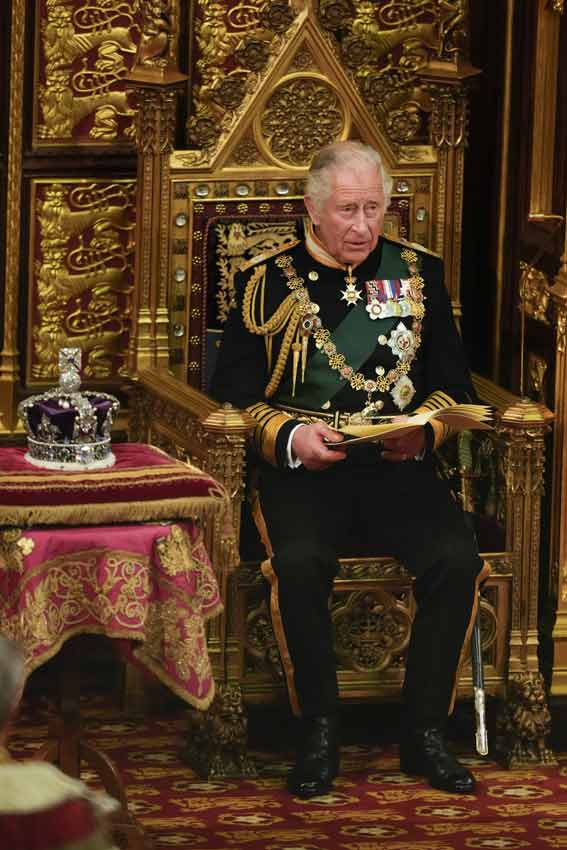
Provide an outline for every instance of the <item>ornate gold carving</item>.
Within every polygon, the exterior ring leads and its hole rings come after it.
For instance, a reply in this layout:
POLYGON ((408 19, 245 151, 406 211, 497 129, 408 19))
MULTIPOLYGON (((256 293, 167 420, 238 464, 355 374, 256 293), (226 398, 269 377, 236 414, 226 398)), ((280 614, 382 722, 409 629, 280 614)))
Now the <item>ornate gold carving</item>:
POLYGON ((140 31, 137 16, 136 2, 116 4, 105 2, 94 5, 88 0, 46 0, 36 4, 40 37, 40 80, 38 88, 38 113, 35 131, 36 143, 101 143, 130 141, 134 138, 133 111, 125 88, 125 78, 134 59, 140 31))
POLYGON ((222 324, 227 320, 230 309, 236 304, 234 276, 242 262, 265 252, 284 247, 297 239, 296 225, 294 221, 282 222, 237 222, 230 223, 219 222, 214 228, 218 239, 216 255, 216 263, 219 274, 218 288, 216 293, 217 311, 217 318, 222 324))
POLYGON ((452 88, 436 84, 428 84, 427 89, 434 101, 434 105, 431 122, 432 136, 435 145, 439 148, 445 147, 454 148, 462 146, 466 141, 468 106, 464 91, 456 91, 452 88))
POLYGON ((519 287, 520 293, 521 307, 524 311, 525 315, 545 324, 550 324, 549 313, 550 298, 549 291, 549 281, 546 275, 542 272, 523 261, 520 261, 520 283, 519 287))
POLYGON ((352 76, 379 125, 383 126, 395 143, 406 144, 415 138, 422 144, 427 141, 426 119, 432 105, 429 94, 421 79, 430 64, 455 69, 463 57, 468 36, 466 29, 466 6, 462 0, 440 4, 432 0, 409 4, 398 0, 394 2, 375 3, 370 0, 357 0, 353 4, 321 0, 319 11, 320 24, 334 37, 335 47, 352 76))
POLYGON ((338 94, 328 82, 318 75, 289 77, 274 89, 256 125, 265 143, 273 157, 280 162, 296 166, 304 166, 309 164, 315 152, 326 144, 339 139, 345 132, 347 120, 345 109, 338 94))
POLYGON ((335 633, 335 650, 342 666, 359 671, 378 671, 386 669, 407 647, 411 629, 411 613, 406 600, 402 602, 393 594, 381 589, 358 591, 349 595, 346 603, 333 606, 332 616, 335 633))
POLYGON ((232 126, 234 118, 258 87, 263 76, 267 73, 271 61, 280 54, 293 28, 295 12, 285 0, 272 0, 268 3, 256 1, 231 7, 214 0, 204 0, 199 6, 195 27, 198 56, 195 66, 199 79, 192 92, 193 109, 187 125, 189 139, 194 145, 205 150, 205 154, 186 154, 195 165, 208 160, 222 138, 232 126))
POLYGON ((293 58, 290 68, 291 71, 301 72, 305 72, 314 68, 315 64, 315 60, 311 51, 307 46, 304 46, 299 49, 293 58))
POLYGON ((567 323, 567 314, 564 312, 557 314, 557 350, 561 352, 565 352, 565 330, 567 323))
POLYGON ((320 0, 319 7, 319 18, 323 26, 328 29, 333 30, 337 29, 343 25, 349 19, 352 14, 352 7, 349 0, 320 0))
POLYGON ((107 183, 101 181, 79 184, 36 182, 35 186, 37 202, 37 234, 38 254, 35 261, 31 306, 36 317, 33 323, 30 374, 35 379, 54 378, 58 373, 57 359, 59 348, 79 346, 84 353, 84 376, 88 378, 107 378, 125 374, 125 364, 129 327, 130 298, 133 273, 134 185, 131 181, 107 183))
POLYGON ((174 63, 177 32, 177 3, 173 0, 147 0, 142 3, 142 30, 137 58, 137 64, 162 69, 174 63))
POLYGON ((11 431, 17 421, 15 392, 19 379, 19 360, 17 340, 18 324, 19 273, 21 253, 21 218, 23 127, 24 111, 21 106, 24 101, 24 49, 26 8, 24 0, 15 0, 12 4, 10 39, 10 71, 6 190, 6 229, 3 340, 0 362, 0 430, 11 431))
POLYGON ((552 632, 553 644, 553 664, 551 692, 554 696, 567 694, 567 530, 565 522, 565 511, 567 503, 567 443, 565 436, 567 417, 567 369, 566 346, 567 320, 567 227, 564 234, 564 243, 559 268, 550 291, 553 304, 553 320, 555 325, 556 353, 554 368, 554 408, 557 424, 555 429, 553 453, 553 482, 550 514, 551 520, 551 548, 549 560, 551 565, 549 587, 550 598, 557 600, 556 614, 552 632))
POLYGON ((247 722, 242 703, 242 694, 240 688, 234 684, 217 685, 215 697, 209 709, 205 712, 191 712, 187 745, 183 757, 200 778, 211 780, 220 778, 253 777, 257 775, 256 767, 247 755, 247 722))
POLYGON ((293 11, 287 0, 270 0, 270 2, 261 4, 260 23, 264 28, 278 33, 287 31, 293 20, 293 11))
POLYGON ((140 143, 139 147, 142 153, 157 156, 161 154, 167 154, 172 150, 175 125, 176 94, 174 90, 168 89, 145 89, 139 100, 138 120, 137 131, 140 143))
POLYGON ((541 514, 545 452, 545 436, 549 431, 553 415, 543 406, 524 398, 505 411, 497 427, 497 434, 503 438, 501 460, 505 484, 507 525, 506 548, 516 556, 518 565, 513 587, 511 635, 510 671, 539 670, 538 649, 538 623, 539 557, 541 514))
POLYGON ((387 117, 386 127, 391 138, 395 141, 402 143, 411 141, 417 134, 421 126, 422 117, 419 107, 416 103, 406 102, 401 108, 390 112, 387 117))
MULTIPOLYGON (((245 645, 248 660, 252 665, 260 670, 268 670, 272 677, 279 682, 283 682, 284 675, 276 639, 272 627, 270 615, 264 600, 259 606, 248 613, 246 622, 245 645)), ((256 568, 257 575, 261 575, 260 571, 256 568)))
POLYGON ((266 42, 258 38, 251 37, 240 44, 235 53, 235 57, 243 68, 256 72, 263 70, 268 63, 270 57, 270 53, 266 42))
POLYGON ((529 218, 535 220, 550 219, 561 219, 561 215, 555 217, 553 207, 555 149, 559 58, 559 40, 561 19, 552 13, 556 8, 554 3, 550 9, 548 0, 538 0, 538 6, 535 55, 532 64, 534 71, 532 128, 531 163, 529 203, 529 218))
POLYGON ((545 685, 542 675, 538 672, 525 672, 515 674, 509 679, 507 701, 497 719, 497 735, 496 748, 504 756, 507 766, 511 768, 525 767, 529 765, 553 765, 557 764, 554 754, 546 745, 546 737, 551 733, 551 716, 547 705, 545 685))
POLYGON ((546 374, 548 367, 546 360, 531 351, 528 355, 528 373, 530 388, 537 401, 544 403, 545 399, 545 392, 544 383, 546 374))
POLYGON ((377 580, 381 579, 400 580, 405 581, 409 587, 411 583, 411 576, 405 568, 395 559, 383 557, 377 558, 343 558, 340 562, 340 571, 338 576, 338 580, 377 580))

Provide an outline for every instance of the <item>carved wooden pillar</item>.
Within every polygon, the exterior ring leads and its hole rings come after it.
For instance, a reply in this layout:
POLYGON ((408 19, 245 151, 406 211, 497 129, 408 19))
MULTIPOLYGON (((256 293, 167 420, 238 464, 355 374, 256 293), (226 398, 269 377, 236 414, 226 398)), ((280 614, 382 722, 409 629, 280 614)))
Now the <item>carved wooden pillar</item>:
POLYGON ((3 345, 0 357, 0 432, 12 432, 16 425, 16 393, 19 377, 17 338, 19 311, 18 307, 20 274, 22 179, 22 138, 24 113, 21 106, 24 101, 24 63, 25 15, 24 0, 15 0, 12 5, 11 27, 9 125, 7 172, 7 197, 6 214, 7 218, 3 345))
POLYGON ((431 119, 431 129, 432 143, 438 148, 437 197, 434 249, 444 256, 445 282, 452 301, 455 318, 458 322, 462 314, 460 295, 460 277, 462 238, 462 217, 465 144, 467 139, 468 105, 467 81, 479 72, 470 65, 452 65, 446 62, 430 62, 424 77, 426 91, 432 96, 433 108, 431 119))
POLYGON ((527 399, 522 399, 505 411, 498 428, 499 435, 503 438, 502 464, 505 484, 506 512, 506 549, 514 553, 511 626, 509 642, 509 666, 507 699, 497 719, 497 735, 496 746, 508 767, 513 768, 536 764, 555 764, 554 753, 547 747, 546 738, 552 729, 543 677, 539 670, 538 647, 538 610, 541 504, 543 492, 545 457, 545 436, 550 429, 553 414, 542 405, 527 399))
POLYGON ((541 505, 545 459, 545 435, 549 431, 553 415, 546 407, 528 399, 523 399, 504 412, 498 431, 504 438, 504 450, 502 460, 506 492, 507 540, 506 549, 514 552, 515 556, 510 644, 509 674, 522 671, 539 671, 538 652, 538 607, 541 505))
POLYGON ((565 523, 565 511, 567 504, 567 444, 565 430, 567 419, 567 353, 566 349, 567 319, 567 232, 566 230, 565 246, 560 268, 553 285, 549 290, 554 307, 556 331, 555 388, 555 413, 556 417, 553 462, 553 483, 551 517, 551 568, 550 591, 556 598, 556 618, 552 634, 553 638, 554 655, 551 691, 552 695, 567 695, 567 529, 565 523))
POLYGON ((134 374, 141 369, 155 365, 167 367, 169 363, 169 311, 168 306, 170 197, 169 158, 174 146, 176 94, 188 77, 178 70, 174 56, 178 35, 177 3, 171 0, 157 4, 143 1, 143 33, 136 63, 127 79, 138 97, 137 137, 138 153, 137 183, 138 187, 136 260, 136 289, 133 307, 133 324, 129 356, 129 371, 134 374))

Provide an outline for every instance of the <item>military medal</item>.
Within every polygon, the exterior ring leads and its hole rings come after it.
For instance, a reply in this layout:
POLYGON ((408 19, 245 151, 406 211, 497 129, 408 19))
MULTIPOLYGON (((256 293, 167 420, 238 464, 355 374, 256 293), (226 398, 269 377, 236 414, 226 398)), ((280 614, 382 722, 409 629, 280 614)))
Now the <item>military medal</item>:
POLYGON ((372 299, 366 306, 366 310, 369 314, 370 319, 374 320, 381 317, 382 310, 382 306, 378 300, 372 299))
POLYGON ((390 393, 397 407, 402 411, 410 402, 415 394, 415 388, 410 378, 406 375, 402 375, 394 386, 390 393))
POLYGON ((342 295, 341 300, 345 300, 349 306, 354 306, 362 297, 361 291, 355 287, 357 278, 353 276, 351 267, 349 265, 347 274, 345 277, 346 289, 341 291, 342 295))
POLYGON ((415 340, 414 335, 410 329, 405 326, 401 321, 392 332, 387 344, 391 349, 394 355, 404 362, 408 360, 414 353, 415 349, 415 340))
MULTIPOLYGON (((424 282, 419 273, 418 257, 414 251, 405 249, 400 256, 408 265, 412 277, 407 280, 386 279, 367 281, 367 302, 366 309, 371 319, 413 315, 411 330, 400 321, 388 338, 381 333, 377 340, 380 345, 388 345, 398 359, 395 365, 387 371, 382 365, 375 368, 375 378, 368 378, 349 364, 344 354, 338 350, 328 329, 324 327, 319 316, 319 306, 311 300, 303 278, 297 275, 289 255, 278 257, 276 263, 287 279, 287 285, 298 302, 300 324, 295 342, 289 341, 287 352, 291 347, 293 354, 293 396, 300 357, 302 362, 301 380, 304 380, 307 355, 307 339, 312 336, 316 348, 326 355, 330 369, 337 371, 353 390, 367 393, 367 404, 358 416, 369 418, 377 415, 384 405, 382 400, 373 401, 372 397, 375 392, 385 393, 389 391, 397 407, 402 410, 409 404, 415 394, 415 388, 408 374, 421 342, 422 319, 425 312, 423 290, 424 282)), ((356 280, 349 265, 345 279, 346 289, 342 291, 342 299, 350 306, 354 306, 362 296, 356 285, 356 280)))

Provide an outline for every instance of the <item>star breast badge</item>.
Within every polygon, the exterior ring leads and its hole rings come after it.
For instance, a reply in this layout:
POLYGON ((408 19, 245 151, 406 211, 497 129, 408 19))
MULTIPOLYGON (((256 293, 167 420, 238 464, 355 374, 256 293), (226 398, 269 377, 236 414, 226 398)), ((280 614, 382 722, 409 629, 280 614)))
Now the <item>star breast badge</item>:
POLYGON ((362 297, 361 291, 357 289, 355 283, 347 283, 345 290, 341 290, 342 294, 341 300, 347 301, 348 306, 354 306, 362 297))

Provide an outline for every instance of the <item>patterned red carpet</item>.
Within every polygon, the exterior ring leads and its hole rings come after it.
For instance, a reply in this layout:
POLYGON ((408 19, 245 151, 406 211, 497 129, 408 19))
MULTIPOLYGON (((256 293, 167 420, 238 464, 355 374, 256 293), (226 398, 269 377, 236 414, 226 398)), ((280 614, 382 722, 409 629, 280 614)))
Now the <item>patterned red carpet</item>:
MULTIPOLYGON (((463 759, 473 770, 479 782, 478 795, 464 797, 432 791, 422 780, 401 775, 398 770, 397 747, 393 740, 375 744, 349 743, 343 748, 342 773, 332 794, 306 803, 292 798, 284 791, 284 776, 290 764, 285 724, 252 736, 259 773, 259 779, 209 782, 198 779, 181 759, 186 736, 186 712, 178 704, 142 721, 127 720, 108 699, 87 700, 82 711, 87 737, 115 761, 126 781, 131 810, 143 826, 154 850, 363 850, 515 850, 525 848, 567 848, 567 755, 559 756, 558 767, 510 772, 499 768, 494 762, 474 757, 471 743, 463 759)), ((31 758, 46 737, 46 719, 43 704, 24 704, 8 745, 16 758, 31 758)), ((87 773, 82 778, 94 783, 93 777, 87 773)))

